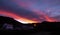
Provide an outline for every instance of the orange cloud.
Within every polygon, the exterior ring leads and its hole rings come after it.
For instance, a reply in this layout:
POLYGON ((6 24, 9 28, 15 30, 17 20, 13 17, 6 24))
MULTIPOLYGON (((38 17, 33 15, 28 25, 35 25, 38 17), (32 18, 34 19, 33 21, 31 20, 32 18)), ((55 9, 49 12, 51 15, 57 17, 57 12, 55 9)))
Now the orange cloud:
POLYGON ((16 13, 13 13, 9 11, 0 10, 0 15, 11 17, 18 21, 22 23, 37 23, 37 21, 30 20, 28 19, 15 14, 16 13))

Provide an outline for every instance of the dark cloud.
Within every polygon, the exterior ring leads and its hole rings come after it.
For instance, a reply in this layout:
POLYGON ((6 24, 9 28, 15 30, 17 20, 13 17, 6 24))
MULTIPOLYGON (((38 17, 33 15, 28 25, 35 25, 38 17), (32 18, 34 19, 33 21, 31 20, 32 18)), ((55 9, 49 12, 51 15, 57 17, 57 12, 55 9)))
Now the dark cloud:
POLYGON ((40 18, 38 17, 41 17, 32 11, 27 10, 21 7, 9 0, 2 0, 2 2, 0 4, 2 4, 0 7, 3 7, 0 9, 7 10, 8 10, 21 16, 29 19, 33 20, 33 18, 36 18, 39 22, 40 20, 40 18))
MULTIPOLYGON (((0 0, 0 9, 3 9, 3 10, 8 10, 16 14, 18 14, 19 16, 25 17, 25 18, 31 19, 31 20, 35 18, 39 21, 41 20, 40 16, 44 17, 40 14, 40 12, 38 12, 40 15, 36 14, 36 13, 30 10, 26 10, 24 7, 20 6, 17 3, 13 2, 13 0, 0 0)), ((60 0, 35 0, 36 3, 36 6, 34 5, 31 7, 31 9, 36 8, 40 10, 41 9, 44 10, 45 13, 48 13, 48 11, 45 11, 45 8, 49 7, 49 8, 55 8, 55 9, 58 9, 60 7, 59 5, 60 5, 60 0), (41 1, 42 1, 42 2, 41 1), (40 3, 41 2, 41 3, 40 3), (39 5, 40 5, 40 6, 39 5)), ((51 16, 47 14, 48 16, 51 16)), ((51 12, 54 13, 54 12, 51 12)), ((50 13, 49 13, 50 14, 50 13)), ((58 13, 57 13, 58 14, 58 13)))

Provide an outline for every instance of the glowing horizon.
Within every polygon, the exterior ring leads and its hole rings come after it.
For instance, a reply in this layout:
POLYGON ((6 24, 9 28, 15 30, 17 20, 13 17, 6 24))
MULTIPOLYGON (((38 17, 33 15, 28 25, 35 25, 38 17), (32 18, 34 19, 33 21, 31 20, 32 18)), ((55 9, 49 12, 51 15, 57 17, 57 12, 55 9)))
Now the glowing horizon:
POLYGON ((39 23, 36 21, 30 20, 19 16, 13 13, 4 11, 5 10, 0 10, 0 15, 1 15, 5 16, 10 17, 18 21, 19 22, 24 23, 22 24, 33 23, 39 23))
POLYGON ((60 22, 60 3, 59 5, 60 1, 59 3, 60 0, 52 0, 54 1, 50 0, 0 0, 1 1, 0 6, 0 15, 10 17, 22 23, 40 23, 44 21, 53 22, 60 22))

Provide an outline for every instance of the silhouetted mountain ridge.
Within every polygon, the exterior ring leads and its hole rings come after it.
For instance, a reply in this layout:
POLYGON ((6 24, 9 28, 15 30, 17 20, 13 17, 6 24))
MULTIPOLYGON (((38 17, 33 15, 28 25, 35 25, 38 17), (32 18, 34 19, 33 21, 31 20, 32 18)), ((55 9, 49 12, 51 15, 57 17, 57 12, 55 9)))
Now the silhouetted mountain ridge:
MULTIPOLYGON (((17 21, 12 18, 3 16, 0 16, 0 27, 5 23, 11 24, 14 25, 15 28, 16 26, 22 28, 22 26, 33 27, 34 29, 33 30, 37 31, 41 30, 39 31, 44 31, 51 30, 49 31, 53 30, 51 31, 56 30, 58 29, 58 31, 60 27, 60 23, 54 22, 56 23, 52 22, 49 22, 45 21, 41 23, 35 23, 36 25, 35 27, 33 22, 33 24, 23 24, 17 21)), ((23 29, 24 29, 24 28, 23 27, 23 29)), ((26 28, 25 27, 25 29, 26 29, 26 28)))
POLYGON ((3 16, 0 16, 0 28, 4 25, 2 24, 6 24, 5 23, 13 25, 13 27, 17 27, 15 26, 19 27, 21 25, 19 24, 23 24, 17 21, 12 18, 3 16))

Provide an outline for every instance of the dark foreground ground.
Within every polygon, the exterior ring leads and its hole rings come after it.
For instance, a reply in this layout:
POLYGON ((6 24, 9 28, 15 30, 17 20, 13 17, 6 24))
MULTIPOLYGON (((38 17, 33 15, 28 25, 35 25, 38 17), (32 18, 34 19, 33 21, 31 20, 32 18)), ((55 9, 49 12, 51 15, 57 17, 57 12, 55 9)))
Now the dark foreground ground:
POLYGON ((33 24, 23 24, 17 21, 12 18, 0 16, 0 31, 1 33, 0 34, 3 33, 3 32, 9 34, 7 33, 11 34, 12 33, 17 34, 17 33, 21 35, 21 34, 24 35, 54 35, 58 34, 59 31, 60 33, 60 22, 47 22, 45 21, 41 23, 37 23, 35 27, 33 22, 33 24))

